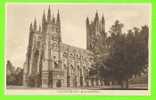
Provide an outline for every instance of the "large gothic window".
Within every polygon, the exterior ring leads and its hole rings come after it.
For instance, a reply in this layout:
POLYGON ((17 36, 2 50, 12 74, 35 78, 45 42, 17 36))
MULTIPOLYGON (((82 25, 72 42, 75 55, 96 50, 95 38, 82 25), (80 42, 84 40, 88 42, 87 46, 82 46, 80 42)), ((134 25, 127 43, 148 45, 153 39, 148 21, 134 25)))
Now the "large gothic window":
POLYGON ((39 51, 37 49, 35 53, 34 52, 33 64, 32 69, 32 73, 38 72, 37 71, 37 64, 39 56, 39 51))

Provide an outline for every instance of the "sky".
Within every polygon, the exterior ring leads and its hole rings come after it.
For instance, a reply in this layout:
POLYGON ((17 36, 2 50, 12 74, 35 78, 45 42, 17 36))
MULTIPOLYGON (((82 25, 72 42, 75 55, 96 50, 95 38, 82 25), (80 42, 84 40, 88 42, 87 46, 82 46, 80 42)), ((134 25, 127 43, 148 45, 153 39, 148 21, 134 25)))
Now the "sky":
POLYGON ((44 9, 47 14, 48 6, 50 5, 51 9, 52 15, 56 16, 58 10, 59 8, 60 13, 61 25, 61 29, 62 41, 67 44, 86 49, 86 26, 85 21, 87 16, 92 21, 94 17, 97 10, 100 18, 103 14, 105 18, 105 28, 107 33, 112 24, 117 20, 118 20, 125 25, 124 26, 123 30, 125 33, 128 29, 132 29, 134 27, 140 27, 144 25, 150 25, 151 11, 151 5, 149 4, 71 4, 73 3, 68 4, 48 4, 44 3, 34 4, 36 3, 29 4, 19 3, 17 4, 13 3, 9 3, 11 4, 6 4, 6 20, 5 37, 6 43, 5 41, 6 60, 10 60, 13 64, 14 66, 22 68, 25 60, 26 58, 26 52, 28 44, 29 28, 30 23, 34 21, 35 17, 37 20, 37 25, 41 24, 42 17, 44 9))

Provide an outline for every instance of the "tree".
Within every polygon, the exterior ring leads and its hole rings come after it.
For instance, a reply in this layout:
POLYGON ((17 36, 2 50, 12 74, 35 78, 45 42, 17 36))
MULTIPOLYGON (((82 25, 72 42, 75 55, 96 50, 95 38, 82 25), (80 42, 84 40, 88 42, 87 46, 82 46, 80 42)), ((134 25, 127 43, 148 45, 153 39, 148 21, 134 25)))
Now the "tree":
MULTIPOLYGON (((117 24, 121 22, 115 22, 114 26, 113 24, 110 31, 112 40, 109 56, 107 59, 100 61, 103 63, 107 66, 109 70, 103 69, 105 68, 98 70, 102 73, 106 73, 109 75, 103 74, 103 77, 110 75, 109 77, 113 80, 114 80, 118 81, 121 85, 122 89, 123 87, 128 88, 128 79, 132 77, 132 75, 141 73, 145 68, 146 65, 148 65, 148 30, 149 32, 148 26, 143 26, 141 29, 135 28, 132 30, 130 30, 126 33, 128 34, 123 34, 121 30, 123 29, 121 29, 123 25, 124 24, 117 24), (126 85, 124 84, 122 83, 126 83, 126 85)), ((102 65, 101 63, 100 65, 102 65)))
POLYGON ((23 69, 18 67, 16 69, 11 62, 11 61, 8 60, 6 65, 7 69, 6 67, 7 71, 6 75, 7 73, 6 78, 6 84, 9 85, 22 85, 23 75, 23 69))
POLYGON ((19 67, 17 67, 15 72, 16 84, 17 85, 22 85, 23 79, 23 69, 19 67))
POLYGON ((6 66, 6 71, 7 69, 6 74, 6 84, 9 85, 14 85, 16 80, 14 73, 15 72, 15 68, 11 62, 11 61, 8 60, 6 66))

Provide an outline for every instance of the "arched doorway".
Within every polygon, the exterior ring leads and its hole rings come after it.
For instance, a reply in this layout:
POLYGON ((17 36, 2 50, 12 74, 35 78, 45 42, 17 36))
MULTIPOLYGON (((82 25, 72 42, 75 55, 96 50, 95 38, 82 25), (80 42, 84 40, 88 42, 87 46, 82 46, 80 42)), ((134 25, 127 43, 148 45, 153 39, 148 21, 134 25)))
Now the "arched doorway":
POLYGON ((61 80, 57 80, 56 85, 56 87, 61 87, 62 83, 61 85, 61 80))

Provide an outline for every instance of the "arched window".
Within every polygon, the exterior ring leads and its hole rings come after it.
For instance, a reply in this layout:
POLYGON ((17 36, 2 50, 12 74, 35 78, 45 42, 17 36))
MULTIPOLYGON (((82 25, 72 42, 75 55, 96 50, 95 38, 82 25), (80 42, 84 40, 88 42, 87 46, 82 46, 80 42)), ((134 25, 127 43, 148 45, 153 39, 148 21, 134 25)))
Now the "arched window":
POLYGON ((54 62, 54 68, 58 68, 59 67, 57 63, 58 62, 54 62))

